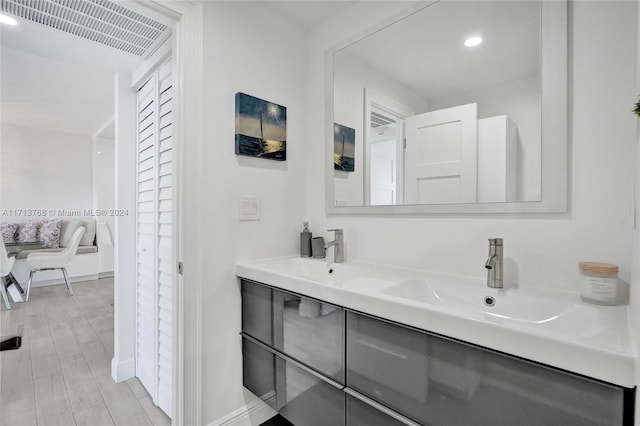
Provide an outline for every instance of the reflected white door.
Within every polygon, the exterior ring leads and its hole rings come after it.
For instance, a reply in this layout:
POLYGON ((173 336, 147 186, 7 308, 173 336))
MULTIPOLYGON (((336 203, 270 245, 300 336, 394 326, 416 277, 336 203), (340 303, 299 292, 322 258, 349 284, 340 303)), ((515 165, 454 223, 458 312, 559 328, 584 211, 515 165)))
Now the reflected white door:
POLYGON ((404 200, 406 204, 469 203, 477 201, 477 104, 473 103, 430 112, 408 117, 405 122, 406 145, 405 152, 405 173, 404 200))
POLYGON ((365 205, 384 205, 403 204, 403 194, 404 128, 403 123, 405 118, 415 114, 412 109, 396 101, 369 89, 364 89, 365 110, 364 143, 364 199, 365 205), (395 151, 392 165, 386 160, 390 158, 385 149, 385 154, 381 157, 382 147, 372 147, 373 143, 394 140, 395 151), (379 170, 388 170, 393 167, 396 175, 388 179, 386 172, 372 171, 372 167, 379 170), (384 172, 384 183, 380 182, 373 183, 372 180, 382 178, 384 172), (392 197, 390 190, 392 181, 395 186, 392 197), (372 172, 378 176, 373 177, 372 172))
POLYGON ((396 139, 371 143, 370 148, 370 158, 371 188, 370 201, 371 205, 392 205, 396 204, 397 185, 396 174, 397 163, 396 158, 396 139))

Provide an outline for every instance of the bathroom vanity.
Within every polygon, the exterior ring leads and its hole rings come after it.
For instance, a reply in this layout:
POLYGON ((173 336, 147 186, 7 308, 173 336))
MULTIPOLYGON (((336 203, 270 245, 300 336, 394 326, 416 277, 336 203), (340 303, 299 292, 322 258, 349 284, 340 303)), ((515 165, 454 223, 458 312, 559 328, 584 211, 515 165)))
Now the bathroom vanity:
POLYGON ((296 257, 237 263, 236 271, 241 280, 243 367, 244 386, 297 426, 314 425, 384 426, 391 425, 632 425, 634 400, 633 357, 630 349, 626 307, 602 307, 583 304, 574 293, 545 290, 540 294, 517 290, 488 289, 481 280, 367 263, 334 264, 296 257), (483 305, 484 297, 493 297, 494 306, 483 305))

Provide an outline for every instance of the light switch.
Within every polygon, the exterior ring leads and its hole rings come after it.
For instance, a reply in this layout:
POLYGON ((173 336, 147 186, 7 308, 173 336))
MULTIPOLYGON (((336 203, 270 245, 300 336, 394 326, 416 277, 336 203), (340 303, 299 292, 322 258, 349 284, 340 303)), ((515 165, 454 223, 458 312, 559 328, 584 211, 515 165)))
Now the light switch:
POLYGON ((239 214, 239 219, 242 221, 255 221, 260 220, 260 216, 259 199, 255 197, 240 197, 239 214))

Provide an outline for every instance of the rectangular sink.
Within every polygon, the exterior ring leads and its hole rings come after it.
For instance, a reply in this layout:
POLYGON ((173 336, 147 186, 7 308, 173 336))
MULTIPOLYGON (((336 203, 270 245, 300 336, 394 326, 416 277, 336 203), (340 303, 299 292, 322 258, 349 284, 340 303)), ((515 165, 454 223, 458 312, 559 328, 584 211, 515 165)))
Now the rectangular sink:
POLYGON ((274 273, 301 278, 307 280, 322 283, 336 283, 357 277, 367 276, 370 272, 367 268, 341 263, 328 262, 323 259, 299 258, 283 258, 281 259, 274 259, 264 263, 263 266, 266 271, 270 271, 274 273))
POLYGON ((519 323, 553 331, 575 334, 589 334, 591 324, 597 324, 602 309, 582 303, 575 293, 549 289, 530 289, 526 290, 512 289, 505 290, 488 288, 480 285, 467 285, 456 283, 437 282, 432 280, 410 279, 382 290, 382 293, 390 296, 463 312, 481 314, 489 319, 493 317, 495 321, 519 323))

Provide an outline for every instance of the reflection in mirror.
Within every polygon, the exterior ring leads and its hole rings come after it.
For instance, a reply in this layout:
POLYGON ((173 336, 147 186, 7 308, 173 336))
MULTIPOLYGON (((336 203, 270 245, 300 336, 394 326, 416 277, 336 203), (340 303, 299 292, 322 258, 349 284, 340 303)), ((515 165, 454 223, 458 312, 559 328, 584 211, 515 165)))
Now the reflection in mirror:
POLYGON ((542 175, 541 1, 448 1, 444 0, 431 5, 340 50, 333 53, 334 97, 334 122, 355 130, 355 167, 353 172, 333 171, 334 206, 480 203, 540 201, 542 175))

